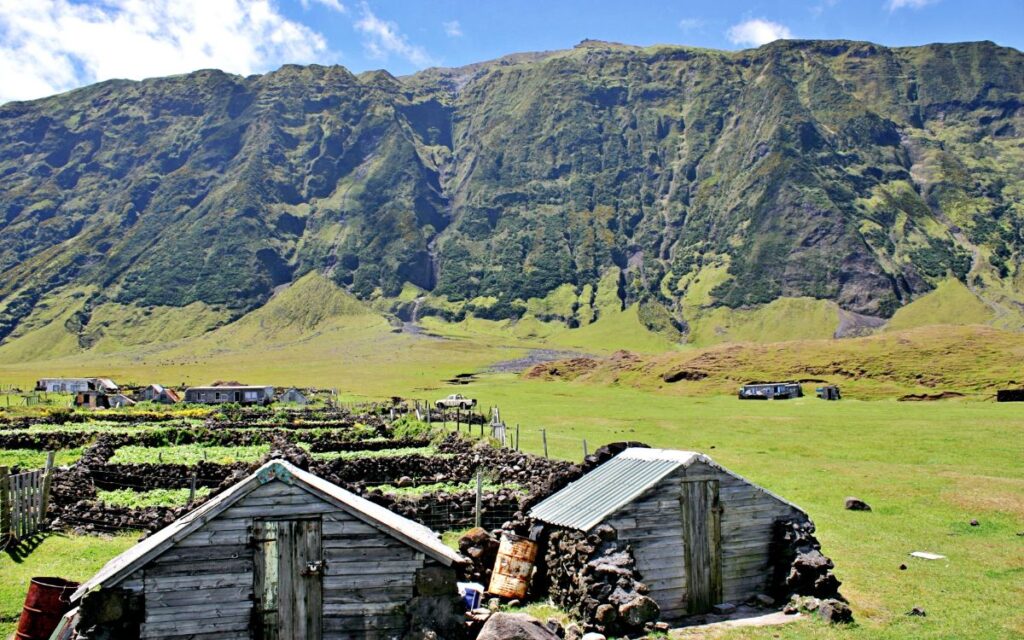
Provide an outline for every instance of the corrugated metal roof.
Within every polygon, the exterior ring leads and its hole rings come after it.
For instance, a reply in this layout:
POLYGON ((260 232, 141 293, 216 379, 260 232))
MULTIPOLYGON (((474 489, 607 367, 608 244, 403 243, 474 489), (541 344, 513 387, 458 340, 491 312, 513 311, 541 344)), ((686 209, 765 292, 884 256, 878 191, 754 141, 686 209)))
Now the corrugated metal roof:
POLYGON ((529 512, 532 517, 550 524, 587 531, 623 506, 629 503, 676 469, 705 457, 697 452, 656 449, 630 448, 538 504, 529 512))

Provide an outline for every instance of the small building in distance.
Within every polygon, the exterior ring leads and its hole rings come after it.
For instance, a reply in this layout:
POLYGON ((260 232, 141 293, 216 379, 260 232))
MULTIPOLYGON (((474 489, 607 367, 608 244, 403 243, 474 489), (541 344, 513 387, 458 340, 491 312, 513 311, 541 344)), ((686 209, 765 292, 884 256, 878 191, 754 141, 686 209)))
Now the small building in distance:
POLYGON ((1024 402, 1024 389, 1006 389, 1002 390, 998 390, 996 396, 997 402, 1024 402))
POLYGON ((791 382, 782 382, 778 383, 757 383, 744 385, 740 390, 738 396, 742 400, 760 400, 787 399, 803 397, 802 387, 799 383, 791 382))
POLYGON ((768 590, 775 576, 772 557, 776 523, 792 520, 808 520, 802 509, 715 464, 711 459, 697 452, 630 447, 532 508, 528 515, 548 525, 588 533, 600 525, 608 525, 616 531, 618 540, 630 545, 641 578, 661 611, 661 618, 669 621, 710 611, 714 605, 725 602, 743 602, 768 590))
POLYGON ((138 397, 143 401, 165 404, 174 404, 180 402, 180 398, 174 390, 158 384, 151 384, 144 388, 138 397))
POLYGON ((130 398, 126 395, 121 393, 109 393, 103 390, 87 390, 76 393, 73 401, 73 405, 78 408, 101 409, 119 408, 134 405, 135 401, 130 398))
POLYGON ((816 394, 819 399, 833 401, 841 400, 841 394, 838 385, 825 385, 816 389, 816 394))
POLYGON ((210 386, 188 388, 185 393, 185 403, 210 404, 236 403, 242 405, 266 405, 274 402, 274 387, 265 385, 246 385, 231 383, 233 384, 217 384, 210 386))
POLYGON ((442 543, 435 532, 286 462, 274 460, 262 466, 256 472, 111 560, 71 596, 83 624, 99 624, 100 637, 182 640, 187 638, 374 639, 407 637, 410 631, 430 630, 438 637, 455 637, 464 623, 464 608, 457 592, 455 566, 466 559, 442 543))
POLYGON ((87 391, 101 391, 109 393, 116 393, 119 389, 118 385, 108 378, 43 378, 37 380, 35 390, 50 393, 77 393, 87 391))
POLYGON ((286 403, 292 403, 294 404, 305 405, 309 403, 308 398, 296 388, 290 388, 281 395, 278 399, 279 402, 286 403))

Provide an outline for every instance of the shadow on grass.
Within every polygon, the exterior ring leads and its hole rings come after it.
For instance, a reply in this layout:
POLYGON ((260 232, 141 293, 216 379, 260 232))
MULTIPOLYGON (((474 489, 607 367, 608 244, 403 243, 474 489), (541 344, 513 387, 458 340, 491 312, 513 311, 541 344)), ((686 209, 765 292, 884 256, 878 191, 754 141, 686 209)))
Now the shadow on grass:
POLYGON ((13 562, 21 564, 43 541, 48 535, 44 533, 38 533, 21 540, 10 540, 4 551, 13 562))

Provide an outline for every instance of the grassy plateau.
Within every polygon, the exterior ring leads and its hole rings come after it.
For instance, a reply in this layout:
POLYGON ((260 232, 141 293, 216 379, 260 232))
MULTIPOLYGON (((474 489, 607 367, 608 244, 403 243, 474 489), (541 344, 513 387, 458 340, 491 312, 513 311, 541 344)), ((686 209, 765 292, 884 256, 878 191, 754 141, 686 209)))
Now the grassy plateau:
MULTIPOLYGON (((542 428, 552 456, 580 460, 585 440, 590 451, 607 442, 625 440, 704 452, 726 467, 800 505, 814 518, 825 554, 831 557, 857 620, 853 626, 830 627, 811 618, 777 628, 722 631, 723 638, 993 638, 1016 638, 1024 630, 1024 449, 1024 406, 990 402, 991 386, 1022 378, 1019 335, 979 328, 965 345, 965 329, 935 328, 886 333, 862 339, 647 351, 617 375, 609 343, 578 341, 568 332, 541 339, 502 335, 498 327, 483 329, 435 323, 436 338, 370 329, 328 349, 320 336, 296 344, 296 358, 286 350, 201 352, 181 362, 113 357, 109 360, 32 363, 0 368, 0 382, 21 384, 46 370, 101 370, 129 380, 184 378, 197 381, 230 378, 279 384, 335 386, 345 398, 373 398, 395 395, 433 399, 458 390, 479 400, 481 407, 500 406, 504 420, 520 427, 522 449, 542 455, 542 428), (810 397, 784 402, 741 402, 732 395, 734 376, 794 374, 801 363, 835 362, 837 372, 814 375, 844 385, 845 400, 831 403, 810 397), (571 379, 490 372, 494 363, 524 356, 535 348, 582 350, 598 357, 592 374, 571 379), (712 375, 704 380, 663 383, 662 374, 700 358, 712 375), (899 402, 894 399, 909 392, 963 391, 965 398, 935 402, 899 402), (873 506, 870 512, 845 511, 845 497, 857 496, 873 506), (451 386, 443 381, 461 372, 478 374, 469 385, 451 386), (947 558, 931 562, 909 557, 912 551, 932 551, 947 558), (706 363, 724 354, 734 359, 719 368, 706 363), (915 605, 927 610, 927 617, 906 616, 915 605), (898 351, 903 342, 920 348, 898 351)), ((0 632, 10 632, 29 576, 50 574, 82 579, 132 542, 132 537, 51 536, 24 557, 15 553, 0 556, 0 632)), ((204 458, 200 447, 124 448, 116 454, 127 461, 142 461, 193 462, 204 458)), ((205 451, 207 458, 257 459, 260 450, 205 451)), ((4 452, 12 461, 26 454, 4 452)))

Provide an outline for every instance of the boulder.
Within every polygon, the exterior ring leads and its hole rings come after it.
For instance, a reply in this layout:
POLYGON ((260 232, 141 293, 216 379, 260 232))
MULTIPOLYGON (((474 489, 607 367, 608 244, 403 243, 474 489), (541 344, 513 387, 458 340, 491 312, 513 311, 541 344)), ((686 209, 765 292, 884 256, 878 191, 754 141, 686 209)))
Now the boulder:
POLYGON ((610 627, 618 620, 618 613, 616 607, 610 604, 601 604, 596 608, 595 618, 596 622, 604 627, 610 627))
POLYGON ((821 618, 832 624, 843 624, 853 622, 853 618, 852 611, 848 605, 840 601, 833 599, 829 599, 821 602, 817 612, 821 618))
POLYGON ((607 640, 605 635, 600 633, 595 632, 591 632, 583 635, 582 640, 607 640))
POLYGON ((564 638, 566 634, 565 629, 560 621, 554 618, 549 618, 546 623, 546 628, 560 638, 564 638))
POLYGON ((553 633, 538 619, 526 614, 518 613, 503 613, 499 612, 490 616, 478 635, 477 640, 559 640, 558 636, 553 633))
POLYGON ((583 636, 583 632, 579 626, 575 623, 571 623, 566 626, 564 640, 582 640, 583 636))
POLYGON ((660 607, 654 600, 646 596, 640 596, 618 607, 618 613, 623 622, 630 627, 637 628, 641 627, 648 622, 656 621, 660 614, 660 607))
POLYGON ((737 609, 735 605, 731 603, 720 603, 712 606, 712 612, 716 614, 723 615, 728 615, 734 613, 737 609))
POLYGON ((845 500, 845 509, 856 511, 871 511, 871 507, 865 502, 855 497, 847 497, 845 500))

